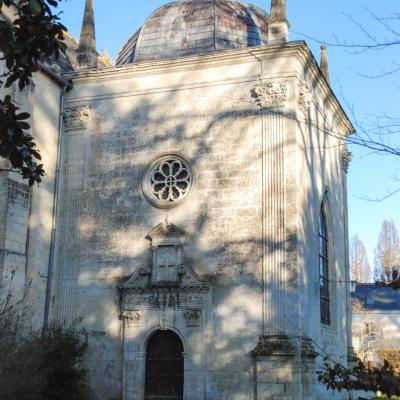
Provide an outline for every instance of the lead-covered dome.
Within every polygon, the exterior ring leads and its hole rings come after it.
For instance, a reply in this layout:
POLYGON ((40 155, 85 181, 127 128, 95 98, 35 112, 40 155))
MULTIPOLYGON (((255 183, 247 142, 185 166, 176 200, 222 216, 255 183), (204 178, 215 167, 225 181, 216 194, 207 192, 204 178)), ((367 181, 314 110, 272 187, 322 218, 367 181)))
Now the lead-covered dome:
POLYGON ((174 58, 182 56, 210 53, 220 50, 248 47, 262 45, 267 43, 268 28, 267 23, 268 14, 260 8, 249 4, 227 0, 181 0, 165 5, 158 9, 149 17, 145 23, 127 42, 117 57, 116 65, 130 64, 135 62, 174 58))

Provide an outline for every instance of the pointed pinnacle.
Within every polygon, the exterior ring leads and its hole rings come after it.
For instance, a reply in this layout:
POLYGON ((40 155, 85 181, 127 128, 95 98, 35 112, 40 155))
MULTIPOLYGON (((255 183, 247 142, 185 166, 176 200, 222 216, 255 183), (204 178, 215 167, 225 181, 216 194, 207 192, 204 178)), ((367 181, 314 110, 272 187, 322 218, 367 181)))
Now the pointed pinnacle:
POLYGON ((96 51, 96 45, 95 24, 94 17, 93 0, 86 0, 85 9, 83 18, 80 38, 79 47, 80 50, 87 50, 96 51))
POLYGON ((272 0, 270 14, 268 18, 268 22, 269 24, 274 23, 280 23, 284 22, 289 23, 288 20, 287 15, 286 4, 286 0, 272 0))
POLYGON ((322 74, 328 83, 330 82, 329 73, 328 61, 327 54, 327 48, 325 45, 321 45, 321 52, 320 67, 322 74))

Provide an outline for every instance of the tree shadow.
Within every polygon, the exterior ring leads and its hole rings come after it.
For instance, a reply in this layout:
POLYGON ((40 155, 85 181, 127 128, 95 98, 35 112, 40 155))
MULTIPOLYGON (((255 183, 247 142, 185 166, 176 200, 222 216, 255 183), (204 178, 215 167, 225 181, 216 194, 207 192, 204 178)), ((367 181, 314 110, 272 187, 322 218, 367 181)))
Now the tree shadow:
MULTIPOLYGON (((347 355, 346 306, 346 255, 345 198, 340 152, 341 138, 325 132, 332 131, 331 94, 316 77, 315 61, 309 53, 309 59, 302 73, 315 97, 307 117, 302 120, 292 111, 279 112, 285 123, 282 148, 271 147, 263 156, 263 139, 265 111, 258 107, 251 95, 255 85, 267 77, 261 76, 259 59, 250 55, 242 66, 205 65, 203 59, 191 60, 192 67, 173 70, 178 64, 160 61, 159 68, 169 70, 168 79, 153 66, 153 74, 140 73, 142 65, 71 75, 74 87, 67 96, 67 107, 89 105, 90 117, 85 128, 63 131, 59 209, 57 221, 55 267, 51 298, 53 319, 70 321, 82 318, 82 325, 89 334, 87 361, 92 385, 101 399, 121 394, 123 369, 123 324, 120 318, 120 294, 117 287, 139 268, 151 266, 151 254, 146 234, 166 218, 187 232, 185 247, 185 261, 211 288, 204 349, 198 361, 202 365, 201 378, 208 398, 236 400, 254 398, 254 365, 251 353, 263 333, 276 331, 275 323, 279 318, 280 328, 291 337, 309 336, 323 350, 343 358, 347 355), (147 201, 142 190, 142 181, 151 162, 163 154, 179 154, 189 162, 193 171, 193 188, 181 205, 167 210, 156 208, 147 201), (327 329, 321 328, 319 310, 318 215, 326 188, 329 201, 332 272, 331 280, 333 325, 327 329), (282 150, 284 172, 276 186, 283 189, 285 202, 290 200, 290 207, 271 206, 280 216, 280 236, 263 232, 263 219, 273 218, 263 214, 265 196, 274 199, 274 193, 263 193, 264 158, 282 150), (278 287, 264 274, 263 257, 283 256, 278 268, 282 284, 278 287), (284 299, 283 314, 278 316, 271 309, 268 320, 263 321, 264 298, 272 293, 284 299), (218 80, 206 72, 206 68, 216 68, 218 80)), ((293 59, 268 59, 270 71, 289 71, 293 66, 293 59)), ((297 79, 283 78, 288 80, 290 96, 295 97, 297 79)))

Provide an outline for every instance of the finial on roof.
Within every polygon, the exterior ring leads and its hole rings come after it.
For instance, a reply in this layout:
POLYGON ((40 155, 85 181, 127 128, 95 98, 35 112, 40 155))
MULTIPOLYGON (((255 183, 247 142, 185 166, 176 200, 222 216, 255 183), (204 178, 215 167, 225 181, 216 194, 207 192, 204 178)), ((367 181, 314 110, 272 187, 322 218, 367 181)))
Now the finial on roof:
POLYGON ((325 45, 321 45, 321 51, 320 68, 322 73, 324 77, 328 83, 330 82, 329 73, 328 61, 327 54, 327 48, 325 45))
POLYGON ((268 18, 268 35, 269 43, 283 43, 289 41, 289 27, 290 25, 287 17, 286 0, 272 0, 270 14, 268 18))
POLYGON ((97 67, 97 57, 95 29, 94 13, 93 0, 86 0, 86 1, 82 25, 78 50, 78 62, 81 67, 86 67, 93 68, 97 67))

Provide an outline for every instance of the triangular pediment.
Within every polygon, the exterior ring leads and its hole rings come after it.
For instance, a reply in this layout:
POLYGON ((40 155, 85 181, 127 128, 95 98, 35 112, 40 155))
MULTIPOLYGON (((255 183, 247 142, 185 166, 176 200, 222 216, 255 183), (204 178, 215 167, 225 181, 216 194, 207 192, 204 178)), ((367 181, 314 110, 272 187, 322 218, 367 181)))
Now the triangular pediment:
POLYGON ((182 229, 171 223, 167 222, 164 222, 159 224, 150 231, 146 237, 146 239, 152 241, 155 239, 174 239, 174 238, 178 239, 186 235, 186 232, 182 229))

